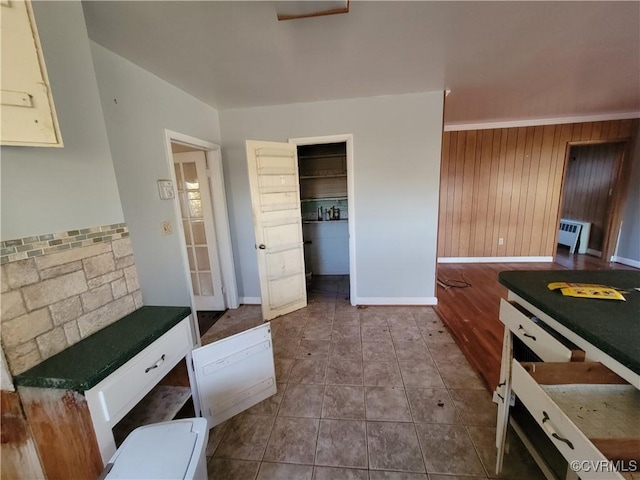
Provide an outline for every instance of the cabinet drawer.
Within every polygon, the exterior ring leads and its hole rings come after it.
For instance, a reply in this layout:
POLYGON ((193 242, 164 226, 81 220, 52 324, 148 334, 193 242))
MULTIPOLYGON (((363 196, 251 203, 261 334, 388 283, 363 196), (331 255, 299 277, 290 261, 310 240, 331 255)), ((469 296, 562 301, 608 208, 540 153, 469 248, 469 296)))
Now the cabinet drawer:
MULTIPOLYGON (((603 467, 608 461, 628 458, 628 452, 616 451, 609 459, 601 449, 607 452, 609 456, 614 449, 607 446, 630 445, 634 459, 640 435, 637 428, 640 403, 640 392, 629 384, 616 384, 615 379, 608 385, 568 384, 556 384, 562 380, 562 374, 553 373, 553 385, 540 385, 518 361, 514 360, 512 366, 512 390, 531 414, 538 424, 568 462, 576 461, 589 467, 579 472, 580 478, 604 480, 624 478, 612 468, 603 467)), ((575 374, 567 369, 567 378, 572 377, 575 382, 575 374)), ((571 364, 565 363, 566 367, 571 368, 571 364)), ((620 378, 611 373, 611 377, 620 378)))
POLYGON ((564 362, 580 360, 584 360, 584 352, 567 340, 561 337, 556 332, 550 333, 534 320, 535 316, 527 311, 519 305, 501 299, 500 312, 500 320, 526 345, 539 357, 544 361, 555 362, 564 362))
POLYGON ((95 395, 101 408, 100 414, 112 425, 117 422, 128 412, 191 350, 192 346, 189 322, 187 318, 175 326, 103 381, 94 387, 90 395, 95 395))

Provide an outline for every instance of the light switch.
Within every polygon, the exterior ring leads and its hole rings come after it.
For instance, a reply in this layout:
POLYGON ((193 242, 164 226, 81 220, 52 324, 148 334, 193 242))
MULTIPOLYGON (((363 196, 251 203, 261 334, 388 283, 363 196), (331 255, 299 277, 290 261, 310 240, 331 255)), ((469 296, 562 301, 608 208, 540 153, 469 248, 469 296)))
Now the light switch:
POLYGON ((172 180, 161 180, 163 179, 157 181, 160 198, 162 200, 170 200, 175 198, 175 193, 172 180))

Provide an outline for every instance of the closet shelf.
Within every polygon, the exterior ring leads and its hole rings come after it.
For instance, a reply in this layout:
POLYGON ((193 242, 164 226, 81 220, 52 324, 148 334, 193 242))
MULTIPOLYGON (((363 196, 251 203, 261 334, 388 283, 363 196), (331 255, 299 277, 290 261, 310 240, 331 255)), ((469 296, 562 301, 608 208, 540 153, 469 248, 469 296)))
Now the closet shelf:
POLYGON ((347 200, 348 196, 336 196, 338 197, 333 196, 335 197, 323 197, 307 198, 303 198, 302 197, 301 202, 310 202, 329 201, 336 201, 347 200))
POLYGON ((311 179, 334 178, 338 178, 345 177, 348 175, 346 173, 343 173, 339 174, 328 174, 306 175, 301 175, 298 177, 302 180, 311 179))

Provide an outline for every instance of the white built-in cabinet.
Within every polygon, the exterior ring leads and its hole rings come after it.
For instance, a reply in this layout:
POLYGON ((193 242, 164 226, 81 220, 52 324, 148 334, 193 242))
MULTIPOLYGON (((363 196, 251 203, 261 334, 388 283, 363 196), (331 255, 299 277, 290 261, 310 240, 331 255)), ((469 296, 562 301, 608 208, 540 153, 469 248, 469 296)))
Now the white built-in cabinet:
POLYGON ((0 20, 2 37, 1 46, 1 86, 0 95, 1 113, 0 144, 5 145, 28 146, 62 146, 62 140, 58 124, 49 82, 30 0, 3 0, 0 4, 0 20))

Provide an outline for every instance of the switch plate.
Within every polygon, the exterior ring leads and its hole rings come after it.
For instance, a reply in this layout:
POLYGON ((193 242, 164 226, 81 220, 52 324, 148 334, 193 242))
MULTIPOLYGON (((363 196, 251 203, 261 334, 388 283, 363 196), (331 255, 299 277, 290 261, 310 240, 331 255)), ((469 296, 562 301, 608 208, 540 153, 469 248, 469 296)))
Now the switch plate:
POLYGON ((170 200, 175 198, 175 193, 172 180, 164 180, 162 179, 157 181, 160 199, 163 200, 170 200))
POLYGON ((504 238, 500 237, 499 239, 498 237, 498 245, 503 245, 504 243, 504 238))

